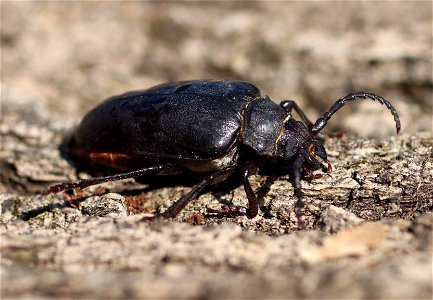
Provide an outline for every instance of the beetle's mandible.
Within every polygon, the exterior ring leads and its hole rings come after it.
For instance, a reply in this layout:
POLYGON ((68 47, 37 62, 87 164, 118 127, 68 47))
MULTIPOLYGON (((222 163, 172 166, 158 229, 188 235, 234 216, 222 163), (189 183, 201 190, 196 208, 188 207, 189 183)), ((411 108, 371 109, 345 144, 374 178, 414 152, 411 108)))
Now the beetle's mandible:
POLYGON ((183 82, 162 84, 143 91, 133 92, 110 98, 87 113, 78 127, 63 142, 62 149, 68 157, 92 164, 106 165, 127 172, 111 176, 86 179, 73 183, 62 183, 51 187, 42 194, 48 194, 70 189, 79 189, 105 182, 146 175, 176 174, 184 172, 203 173, 203 179, 160 216, 170 218, 174 217, 207 186, 223 181, 236 172, 241 175, 248 200, 248 207, 229 205, 217 211, 208 209, 210 213, 226 216, 246 216, 251 219, 258 214, 258 203, 248 179, 251 174, 284 174, 290 177, 298 200, 296 212, 299 220, 302 203, 301 179, 314 177, 313 172, 320 169, 324 172, 330 172, 331 168, 320 132, 334 114, 349 101, 357 99, 371 99, 385 105, 393 115, 398 133, 401 127, 398 113, 388 100, 374 94, 361 92, 350 94, 340 99, 313 124, 294 101, 286 100, 277 105, 267 96, 261 96, 258 88, 249 82, 237 81, 194 80, 183 82), (302 120, 298 122, 292 115, 294 109, 302 120))

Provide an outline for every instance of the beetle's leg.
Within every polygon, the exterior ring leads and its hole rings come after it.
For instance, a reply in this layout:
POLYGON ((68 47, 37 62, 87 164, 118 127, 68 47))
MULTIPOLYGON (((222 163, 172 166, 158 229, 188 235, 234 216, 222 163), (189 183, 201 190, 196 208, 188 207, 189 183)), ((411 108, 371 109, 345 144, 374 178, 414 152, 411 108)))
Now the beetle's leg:
POLYGON ((304 175, 304 179, 309 182, 313 181, 311 180, 319 179, 323 177, 323 174, 315 174, 310 170, 304 170, 305 174, 304 175))
POLYGON ((43 195, 47 195, 53 193, 57 193, 65 190, 76 189, 76 188, 81 189, 90 186, 106 182, 122 180, 122 179, 139 177, 144 175, 161 173, 163 171, 167 171, 173 168, 161 164, 140 169, 133 171, 109 176, 92 178, 80 180, 76 182, 71 182, 61 183, 50 187, 46 190, 39 193, 43 195))
POLYGON ((300 151, 297 156, 293 164, 293 183, 295 196, 297 197, 297 201, 295 205, 295 214, 297 218, 298 227, 304 229, 305 225, 301 219, 302 215, 302 209, 304 208, 303 193, 301 187, 302 166, 304 162, 306 155, 307 154, 302 151, 300 151))
POLYGON ((308 118, 302 110, 297 104, 295 101, 291 100, 284 100, 280 102, 280 106, 283 108, 289 113, 294 109, 301 118, 305 125, 309 128, 314 125, 313 124, 312 121, 308 119, 308 118))
POLYGON ((180 211, 184 209, 187 204, 198 196, 201 191, 208 186, 215 184, 223 181, 233 174, 236 169, 234 168, 228 168, 216 172, 209 175, 196 185, 185 195, 164 212, 160 215, 165 218, 174 218, 180 211))
POLYGON ((258 203, 257 198, 254 192, 248 179, 249 176, 257 173, 257 169, 255 165, 249 164, 243 168, 242 172, 244 188, 247 196, 248 202, 248 208, 242 206, 230 205, 225 205, 222 210, 216 210, 208 208, 206 212, 220 216, 246 216, 250 219, 254 218, 258 213, 258 203))

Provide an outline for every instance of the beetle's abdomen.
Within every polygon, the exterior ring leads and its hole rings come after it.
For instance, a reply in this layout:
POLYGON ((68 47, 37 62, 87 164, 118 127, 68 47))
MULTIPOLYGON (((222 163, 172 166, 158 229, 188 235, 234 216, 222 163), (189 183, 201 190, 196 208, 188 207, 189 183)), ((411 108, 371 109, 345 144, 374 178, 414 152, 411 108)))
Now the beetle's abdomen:
POLYGON ((255 150, 257 154, 268 156, 278 156, 279 148, 278 142, 284 128, 285 119, 287 115, 286 111, 268 98, 261 98, 251 102, 245 110, 244 117, 244 125, 242 131, 242 142, 255 150))
POLYGON ((259 96, 259 91, 255 86, 247 82, 227 81, 193 81, 189 82, 164 84, 141 92, 131 93, 111 98, 95 108, 86 115, 66 146, 66 150, 81 157, 83 153, 118 153, 126 155, 170 159, 207 160, 225 156, 235 144, 238 139, 242 116, 242 110, 246 103, 259 96))

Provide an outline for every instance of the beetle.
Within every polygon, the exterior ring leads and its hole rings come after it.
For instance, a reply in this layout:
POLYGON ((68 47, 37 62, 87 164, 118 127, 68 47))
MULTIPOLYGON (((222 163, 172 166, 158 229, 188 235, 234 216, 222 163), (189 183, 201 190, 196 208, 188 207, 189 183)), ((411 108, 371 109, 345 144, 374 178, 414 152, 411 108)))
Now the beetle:
POLYGON ((326 173, 331 172, 321 131, 334 114, 348 102, 358 99, 371 99, 385 105, 393 115, 398 133, 401 127, 398 113, 391 103, 382 97, 371 93, 360 92, 350 94, 336 101, 332 107, 313 123, 293 100, 284 100, 278 105, 267 96, 261 96, 259 89, 251 83, 243 81, 192 80, 158 85, 143 91, 131 92, 109 98, 86 114, 81 123, 63 142, 61 150, 73 160, 80 160, 92 165, 104 165, 125 171, 119 174, 53 185, 42 194, 48 194, 76 188, 80 189, 100 183, 145 175, 160 175, 190 172, 203 174, 203 179, 160 216, 167 218, 173 218, 208 186, 224 181, 236 172, 240 173, 248 201, 248 206, 225 205, 221 210, 208 209, 208 213, 224 216, 245 216, 253 219, 258 213, 258 201, 247 177, 253 174, 271 174, 288 175, 292 182, 297 200, 295 212, 300 223, 302 202, 301 178, 316 178, 313 172, 319 169, 326 173), (292 115, 292 111, 297 112, 302 121, 296 120, 292 115))

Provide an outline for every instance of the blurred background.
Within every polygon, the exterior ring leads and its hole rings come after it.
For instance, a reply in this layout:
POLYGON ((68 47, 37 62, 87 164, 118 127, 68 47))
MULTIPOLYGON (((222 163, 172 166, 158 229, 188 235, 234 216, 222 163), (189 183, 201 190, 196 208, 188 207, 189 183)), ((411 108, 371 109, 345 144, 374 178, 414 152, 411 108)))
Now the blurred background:
MULTIPOLYGON (((396 107, 402 118, 402 132, 432 131, 432 2, 387 1, 315 2, 96 2, 1 2, 1 53, 2 113, 7 114, 14 106, 29 111, 22 116, 31 122, 32 110, 39 110, 49 119, 61 120, 66 123, 77 123, 87 110, 107 97, 127 91, 143 89, 162 82, 195 79, 235 79, 251 81, 276 102, 285 99, 295 99, 313 120, 331 106, 336 99, 355 91, 370 91, 388 98, 396 107)), ((395 132, 392 117, 386 109, 377 104, 361 101, 362 103, 348 105, 330 123, 327 130, 344 130, 368 136, 384 136, 395 132)))

